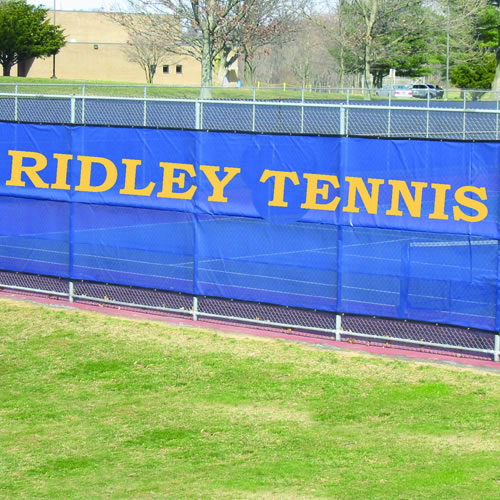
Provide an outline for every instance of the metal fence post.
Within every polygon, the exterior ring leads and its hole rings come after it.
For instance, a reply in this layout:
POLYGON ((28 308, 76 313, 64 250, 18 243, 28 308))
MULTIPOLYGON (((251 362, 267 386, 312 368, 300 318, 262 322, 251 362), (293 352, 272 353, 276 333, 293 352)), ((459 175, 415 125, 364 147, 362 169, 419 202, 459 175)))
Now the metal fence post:
POLYGON ((193 297, 192 315, 193 321, 197 321, 198 319, 198 298, 197 296, 193 296, 193 297))
POLYGON ((302 87, 301 106, 301 122, 300 133, 303 134, 304 132, 304 111, 305 113, 304 104, 304 87, 302 87))
POLYGON ((500 332, 496 332, 495 334, 494 345, 494 360, 495 362, 499 362, 500 360, 500 332))
POLYGON ((346 135, 346 110, 345 108, 342 104, 339 109, 340 113, 339 120, 339 135, 344 136, 346 135))
POLYGON ((341 332, 342 328, 341 321, 341 316, 340 314, 336 314, 336 319, 335 317, 336 322, 335 327, 335 340, 340 342, 341 340, 341 332))
MULTIPOLYGON (((345 134, 346 136, 349 135, 349 107, 347 107, 347 109, 345 111, 345 134)), ((350 100, 350 90, 352 89, 347 89, 346 98, 346 105, 349 106, 350 100)))
POLYGON ((147 125, 147 86, 144 86, 144 90, 143 95, 144 99, 143 106, 143 126, 146 127, 147 125))
POLYGON ((256 122, 256 88, 254 85, 253 90, 253 96, 252 115, 252 132, 255 132, 256 122))
POLYGON ((465 141, 466 135, 466 102, 467 94, 464 90, 463 92, 463 98, 464 96, 463 105, 463 124, 462 139, 464 139, 465 141))
POLYGON ((389 100, 388 119, 388 125, 387 134, 389 138, 391 135, 391 119, 392 101, 392 92, 393 91, 389 90, 389 100))
POLYGON ((430 92, 428 89, 427 94, 427 102, 426 121, 426 138, 429 138, 429 134, 430 114, 430 92))
POLYGON ((84 83, 82 86, 82 110, 81 114, 82 118, 81 120, 82 124, 85 124, 85 94, 86 88, 84 83))
POLYGON ((71 281, 69 283, 69 292, 68 294, 69 302, 73 303, 74 301, 74 283, 75 282, 71 281))
POLYGON ((495 131, 496 133, 496 140, 500 139, 499 138, 499 97, 498 92, 494 95, 496 95, 496 112, 497 110, 496 119, 495 131))
POLYGON ((15 103, 14 110, 14 121, 18 121, 18 85, 15 85, 15 100, 14 105, 15 103))
POLYGON ((76 111, 76 102, 75 95, 72 95, 70 101, 70 123, 73 124, 75 123, 76 111))
POLYGON ((201 128, 201 104, 199 100, 197 99, 196 98, 195 105, 195 128, 196 130, 200 130, 201 128))

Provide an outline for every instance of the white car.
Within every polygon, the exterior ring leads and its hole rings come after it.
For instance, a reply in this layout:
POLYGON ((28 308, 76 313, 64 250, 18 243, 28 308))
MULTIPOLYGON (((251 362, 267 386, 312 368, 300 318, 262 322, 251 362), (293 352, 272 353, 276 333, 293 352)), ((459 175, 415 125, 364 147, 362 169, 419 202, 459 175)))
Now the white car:
POLYGON ((393 97, 400 98, 411 98, 413 95, 412 89, 410 87, 403 85, 395 85, 393 88, 393 97))
POLYGON ((405 85, 395 85, 393 86, 386 86, 380 89, 376 89, 376 96, 382 96, 387 97, 390 95, 396 98, 411 98, 413 94, 411 88, 405 85))

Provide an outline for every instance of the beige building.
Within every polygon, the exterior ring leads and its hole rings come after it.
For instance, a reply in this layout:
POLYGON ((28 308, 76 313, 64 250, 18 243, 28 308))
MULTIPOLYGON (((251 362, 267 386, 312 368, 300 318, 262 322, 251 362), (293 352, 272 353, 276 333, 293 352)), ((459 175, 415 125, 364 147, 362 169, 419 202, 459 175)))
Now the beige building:
MULTIPOLYGON (((129 60, 127 54, 127 44, 128 36, 124 28, 110 19, 106 13, 100 12, 66 11, 56 10, 56 23, 64 29, 67 43, 55 57, 55 73, 57 78, 85 80, 95 80, 142 83, 146 82, 145 72, 139 64, 129 60)), ((153 83, 177 86, 199 86, 201 79, 201 67, 199 62, 189 57, 169 55, 157 67, 153 83)), ((12 75, 35 77, 51 77, 53 73, 53 57, 26 61, 13 68, 12 75)), ((53 20, 53 11, 48 11, 48 17, 53 20)))

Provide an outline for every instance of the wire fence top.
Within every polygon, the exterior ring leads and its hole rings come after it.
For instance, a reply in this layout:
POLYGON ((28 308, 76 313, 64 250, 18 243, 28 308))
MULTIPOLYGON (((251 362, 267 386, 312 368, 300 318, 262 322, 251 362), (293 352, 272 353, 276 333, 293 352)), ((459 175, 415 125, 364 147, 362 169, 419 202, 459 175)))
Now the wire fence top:
POLYGON ((305 99, 305 88, 297 94, 259 94, 263 89, 239 89, 245 92, 234 99, 233 89, 213 89, 224 92, 211 98, 200 98, 199 88, 168 88, 169 94, 160 93, 161 88, 142 86, 131 87, 67 84, 0 84, 0 121, 39 123, 142 127, 264 133, 413 138, 460 140, 499 140, 500 101, 481 101, 430 99, 397 99, 351 100, 353 89, 345 89, 345 94, 337 94, 334 99, 305 99), (125 95, 102 92, 92 93, 87 90, 105 87, 135 89, 135 95, 125 95), (173 91, 182 91, 177 96, 173 91))

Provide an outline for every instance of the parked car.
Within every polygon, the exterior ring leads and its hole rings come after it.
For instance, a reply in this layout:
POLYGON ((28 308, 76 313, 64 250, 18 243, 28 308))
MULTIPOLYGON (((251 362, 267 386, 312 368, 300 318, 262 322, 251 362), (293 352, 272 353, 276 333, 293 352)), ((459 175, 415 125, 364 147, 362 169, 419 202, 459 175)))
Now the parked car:
MULTIPOLYGON (((444 90, 439 86, 435 86, 431 84, 427 84, 435 94, 434 97, 438 98, 442 98, 444 94, 444 90)), ((432 98, 432 95, 431 96, 432 98)))
POLYGON ((411 85, 413 97, 418 98, 433 98, 437 97, 437 91, 435 86, 431 84, 419 83, 411 85))
POLYGON ((393 88, 393 97, 400 98, 411 98, 412 96, 412 90, 409 86, 403 85, 395 85, 393 88))
POLYGON ((376 95, 378 96, 389 97, 389 95, 396 98, 412 98, 412 91, 409 86, 403 85, 388 85, 376 90, 376 95))

